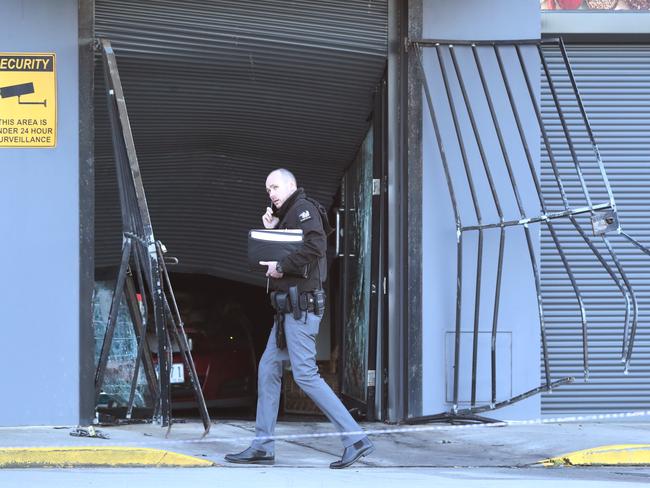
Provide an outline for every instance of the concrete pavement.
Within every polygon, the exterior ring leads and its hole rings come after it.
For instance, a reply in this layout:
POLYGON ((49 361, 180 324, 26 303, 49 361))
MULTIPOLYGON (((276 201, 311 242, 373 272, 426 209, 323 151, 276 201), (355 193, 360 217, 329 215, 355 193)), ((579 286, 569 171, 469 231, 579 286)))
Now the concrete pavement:
MULTIPOLYGON (((363 423, 364 430, 396 429, 393 433, 370 436, 377 447, 375 453, 359 462, 357 467, 394 468, 513 468, 537 465, 540 461, 576 451, 610 445, 633 444, 647 444, 650 437, 650 422, 634 421, 601 422, 459 428, 448 426, 432 426, 436 430, 420 432, 401 432, 400 427, 376 423, 363 423)), ((110 447, 155 449, 192 456, 198 459, 212 462, 216 465, 242 469, 260 469, 246 466, 230 466, 222 460, 227 452, 236 452, 247 447, 254 430, 253 422, 245 420, 223 420, 215 423, 206 439, 201 439, 202 427, 198 422, 177 423, 172 428, 169 437, 165 438, 166 429, 150 424, 139 424, 97 428, 109 435, 110 439, 75 437, 69 435, 75 426, 0 428, 0 453, 7 448, 110 447)), ((337 437, 278 440, 276 450, 276 468, 325 468, 341 454, 342 448, 337 437)), ((313 434, 332 432, 332 426, 326 422, 279 422, 276 435, 313 434)))
POLYGON ((185 488, 255 487, 272 488, 330 488, 334 487, 357 488, 551 488, 640 488, 650 483, 650 470, 646 468, 624 468, 613 470, 609 468, 432 468, 369 468, 363 467, 341 470, 332 470, 325 468, 302 468, 264 467, 248 469, 225 468, 189 469, 110 468, 60 469, 14 469, 0 470, 0 486, 27 488, 57 487, 74 488, 88 487, 185 488))

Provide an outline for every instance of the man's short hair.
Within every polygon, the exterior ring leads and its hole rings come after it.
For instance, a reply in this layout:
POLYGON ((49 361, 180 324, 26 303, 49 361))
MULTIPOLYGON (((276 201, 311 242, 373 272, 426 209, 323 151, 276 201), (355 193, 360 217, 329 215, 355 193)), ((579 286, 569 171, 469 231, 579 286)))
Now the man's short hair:
POLYGON ((293 173, 290 171, 284 168, 279 168, 274 170, 269 174, 276 173, 280 174, 285 181, 289 182, 292 181, 297 187, 297 181, 293 173))

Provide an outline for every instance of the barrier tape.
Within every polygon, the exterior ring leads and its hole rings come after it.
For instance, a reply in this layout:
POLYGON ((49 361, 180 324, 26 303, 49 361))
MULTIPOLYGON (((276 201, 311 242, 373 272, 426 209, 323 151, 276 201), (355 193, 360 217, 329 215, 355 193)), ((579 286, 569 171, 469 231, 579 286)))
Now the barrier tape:
POLYGON ((642 411, 602 414, 584 415, 549 418, 541 418, 525 420, 507 420, 488 423, 457 425, 431 425, 362 430, 358 431, 314 433, 308 434, 290 434, 254 437, 250 436, 228 437, 208 437, 187 442, 220 442, 248 440, 287 440, 293 440, 315 438, 366 435, 370 436, 424 432, 447 430, 490 428, 497 427, 527 425, 540 425, 583 422, 588 421, 615 419, 626 419, 650 416, 650 410, 642 411))
MULTIPOLYGON (((286 434, 255 437, 255 435, 215 437, 209 436, 193 439, 153 438, 149 440, 121 442, 110 441, 111 446, 139 446, 167 444, 171 445, 222 442, 236 442, 258 440, 286 441, 361 435, 373 436, 403 434, 425 432, 459 430, 489 428, 509 426, 527 426, 587 422, 594 421, 627 419, 645 417, 650 416, 650 410, 603 414, 579 415, 563 417, 541 418, 522 420, 507 420, 490 423, 455 425, 428 425, 340 432, 326 432, 295 434, 286 434)), ((12 428, 0 428, 0 432, 12 428)))

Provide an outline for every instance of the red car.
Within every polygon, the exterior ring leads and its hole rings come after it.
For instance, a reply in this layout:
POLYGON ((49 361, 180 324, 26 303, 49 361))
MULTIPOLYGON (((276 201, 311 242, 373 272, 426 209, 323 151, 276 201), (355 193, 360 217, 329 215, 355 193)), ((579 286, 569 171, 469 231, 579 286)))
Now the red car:
MULTIPOLYGON (((185 329, 190 345, 191 353, 207 407, 230 407, 253 406, 256 400, 256 359, 253 344, 248 330, 239 323, 240 327, 230 326, 220 328, 213 333, 209 333, 205 329, 191 328, 185 329)), ((173 360, 171 380, 172 407, 176 409, 196 408, 196 402, 188 371, 176 346, 173 353, 173 360)))
MULTIPOLYGON (((177 293, 185 323, 185 330, 203 394, 207 406, 216 408, 251 407, 255 405, 256 398, 257 362, 249 318, 235 300, 216 300, 213 294, 202 295, 194 290, 177 293)), ((107 365, 103 387, 98 399, 97 406, 99 410, 110 409, 106 413, 114 415, 127 405, 137 345, 128 311, 123 303, 118 316, 115 337, 107 365)), ((187 369, 175 343, 172 352, 171 392, 173 409, 187 409, 196 408, 196 401, 187 369)), ((100 350, 112 296, 112 283, 98 282, 95 299, 96 356, 100 350)), ((151 400, 142 369, 134 404, 137 409, 150 410, 151 400)), ((155 331, 149 329, 147 336, 147 341, 156 366, 158 346, 155 331)))

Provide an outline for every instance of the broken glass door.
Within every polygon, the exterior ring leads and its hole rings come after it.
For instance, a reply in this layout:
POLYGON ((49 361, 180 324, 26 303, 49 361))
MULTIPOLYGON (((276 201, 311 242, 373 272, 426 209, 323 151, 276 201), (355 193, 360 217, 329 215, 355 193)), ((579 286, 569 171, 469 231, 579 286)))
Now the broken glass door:
POLYGON ((353 163, 344 176, 341 191, 342 206, 340 213, 342 220, 339 255, 343 271, 341 281, 343 330, 341 339, 342 343, 343 368, 341 388, 341 392, 348 405, 365 412, 368 400, 369 369, 374 372, 374 367, 369 368, 369 342, 371 327, 372 260, 371 249, 372 238, 373 176, 373 131, 371 127, 353 163))

